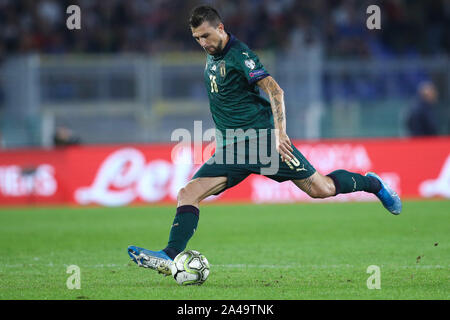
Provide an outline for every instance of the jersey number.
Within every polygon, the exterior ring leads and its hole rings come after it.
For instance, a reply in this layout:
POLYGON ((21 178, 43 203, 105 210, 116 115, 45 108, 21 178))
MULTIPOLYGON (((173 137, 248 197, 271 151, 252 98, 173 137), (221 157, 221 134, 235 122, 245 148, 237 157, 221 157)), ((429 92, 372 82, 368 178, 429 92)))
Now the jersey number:
POLYGON ((213 92, 218 93, 218 87, 216 81, 216 76, 212 75, 208 76, 210 77, 211 83, 211 92, 213 93, 215 93, 213 92))

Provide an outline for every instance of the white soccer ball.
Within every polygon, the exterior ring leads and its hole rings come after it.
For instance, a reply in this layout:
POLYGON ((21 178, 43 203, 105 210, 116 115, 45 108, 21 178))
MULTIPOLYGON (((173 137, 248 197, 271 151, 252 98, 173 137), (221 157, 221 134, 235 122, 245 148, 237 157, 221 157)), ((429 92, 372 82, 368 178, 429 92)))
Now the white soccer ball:
POLYGON ((176 256, 171 266, 172 275, 177 283, 180 285, 200 285, 204 283, 208 277, 210 272, 210 268, 209 263, 205 256, 199 252, 194 250, 188 250, 180 253, 176 256))

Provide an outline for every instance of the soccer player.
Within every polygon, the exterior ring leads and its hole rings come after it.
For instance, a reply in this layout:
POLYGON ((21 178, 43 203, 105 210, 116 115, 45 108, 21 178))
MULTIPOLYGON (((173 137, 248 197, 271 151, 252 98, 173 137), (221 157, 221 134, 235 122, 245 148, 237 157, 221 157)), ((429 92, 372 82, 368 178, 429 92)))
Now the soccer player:
POLYGON ((159 251, 153 251, 134 246, 128 246, 128 253, 132 260, 140 266, 150 268, 166 275, 171 274, 170 267, 172 260, 184 249, 197 228, 199 217, 199 203, 208 196, 218 194, 238 184, 251 174, 262 174, 278 182, 290 181, 313 198, 328 198, 343 193, 363 191, 375 194, 387 210, 396 215, 401 213, 402 206, 401 201, 397 194, 373 172, 363 175, 339 169, 326 175, 321 175, 295 147, 286 133, 286 118, 283 91, 273 77, 268 73, 255 54, 247 46, 225 30, 218 12, 210 6, 199 6, 193 10, 189 22, 193 37, 206 53, 206 64, 204 72, 204 78, 209 99, 212 116, 216 126, 216 153, 198 171, 187 185, 179 190, 177 201, 177 210, 169 236, 167 247, 159 251), (273 151, 270 164, 260 160, 250 162, 253 150, 260 156, 265 143, 266 148, 273 151), (240 131, 245 131, 245 135, 234 135, 230 137, 229 132, 240 131), (260 95, 259 88, 266 93, 270 101, 260 95), (275 162, 276 170, 270 173, 269 169, 275 162), (256 149, 250 147, 252 141, 257 141, 256 149), (235 151, 242 145, 244 152, 235 151))

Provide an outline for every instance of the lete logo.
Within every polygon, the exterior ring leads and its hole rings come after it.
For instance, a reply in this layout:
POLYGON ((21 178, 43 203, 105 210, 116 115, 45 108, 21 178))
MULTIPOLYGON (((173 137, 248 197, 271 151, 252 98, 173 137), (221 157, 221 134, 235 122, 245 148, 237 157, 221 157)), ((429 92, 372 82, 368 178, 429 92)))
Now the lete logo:
POLYGON ((419 189, 420 194, 426 197, 441 196, 448 198, 450 198, 450 154, 446 160, 437 179, 433 180, 426 180, 420 184, 419 189))
MULTIPOLYGON (((133 148, 125 148, 114 152, 107 157, 100 166, 91 186, 77 189, 74 195, 77 202, 84 205, 91 203, 95 203, 106 206, 120 206, 128 204, 139 198, 146 202, 156 202, 161 200, 168 196, 174 201, 177 197, 178 190, 186 184, 194 167, 191 161, 176 161, 173 163, 163 160, 156 160, 146 163, 145 158, 141 151, 133 148)), ((192 152, 189 147, 188 152, 180 153, 183 157, 191 157, 192 152)))

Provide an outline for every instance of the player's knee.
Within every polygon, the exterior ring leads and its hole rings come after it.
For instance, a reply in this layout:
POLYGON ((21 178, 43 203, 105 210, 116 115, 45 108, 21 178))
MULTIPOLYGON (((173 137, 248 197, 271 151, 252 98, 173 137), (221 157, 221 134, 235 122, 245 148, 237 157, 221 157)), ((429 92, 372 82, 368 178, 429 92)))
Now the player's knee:
POLYGON ((321 190, 317 188, 313 188, 309 193, 308 191, 308 194, 311 198, 320 199, 324 198, 324 194, 321 190))
POLYGON ((321 199, 333 196, 335 195, 335 189, 334 184, 327 181, 320 181, 322 182, 313 185, 311 189, 311 192, 308 193, 310 197, 315 198, 321 199))
POLYGON ((182 204, 185 205, 189 204, 191 205, 195 203, 195 202, 192 196, 192 193, 190 192, 188 187, 182 187, 178 192, 177 198, 178 204, 182 204))

